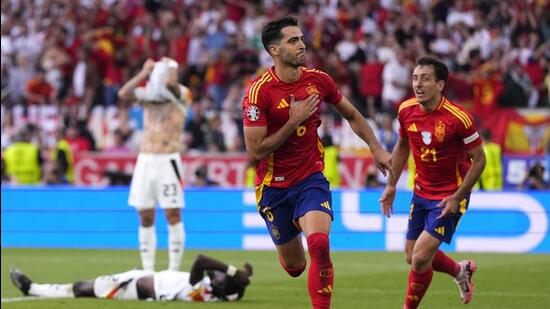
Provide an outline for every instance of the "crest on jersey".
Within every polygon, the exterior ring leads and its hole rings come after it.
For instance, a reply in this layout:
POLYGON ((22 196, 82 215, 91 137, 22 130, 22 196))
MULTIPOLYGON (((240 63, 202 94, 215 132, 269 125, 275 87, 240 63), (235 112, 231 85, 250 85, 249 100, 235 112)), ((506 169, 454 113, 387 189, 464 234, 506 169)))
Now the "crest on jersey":
POLYGON ((315 85, 311 85, 307 87, 306 90, 309 96, 310 95, 311 95, 315 93, 319 94, 319 92, 315 85))
POLYGON ((271 228, 271 234, 273 238, 277 240, 280 239, 281 235, 278 228, 274 225, 272 225, 271 228))
POLYGON ((260 115, 260 111, 258 107, 254 105, 250 105, 247 110, 246 114, 248 119, 251 121, 256 121, 259 119, 260 115))
POLYGON ((423 131, 421 132, 422 140, 425 145, 430 145, 432 140, 432 133, 427 131, 423 131))
POLYGON ((438 121, 435 125, 435 129, 434 134, 439 142, 441 142, 444 140, 445 134, 445 125, 442 121, 438 121))

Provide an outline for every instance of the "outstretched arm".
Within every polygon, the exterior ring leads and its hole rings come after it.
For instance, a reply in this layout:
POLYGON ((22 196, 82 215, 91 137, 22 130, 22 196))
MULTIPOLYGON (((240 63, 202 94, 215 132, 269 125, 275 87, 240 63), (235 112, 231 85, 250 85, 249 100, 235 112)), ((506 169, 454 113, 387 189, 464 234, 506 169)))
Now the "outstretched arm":
POLYGON ((383 148, 377 140, 372 129, 355 107, 344 97, 340 103, 335 105, 335 107, 340 113, 349 123, 354 132, 364 141, 367 143, 373 155, 377 167, 385 176, 387 171, 391 173, 391 155, 385 150, 383 148))
POLYGON ((194 285, 203 279, 205 271, 210 270, 215 270, 227 273, 230 276, 234 278, 236 282, 245 286, 250 283, 250 278, 251 274, 248 269, 237 269, 235 266, 229 265, 219 260, 200 254, 196 258, 194 262, 190 271, 190 277, 189 281, 191 285, 194 285))

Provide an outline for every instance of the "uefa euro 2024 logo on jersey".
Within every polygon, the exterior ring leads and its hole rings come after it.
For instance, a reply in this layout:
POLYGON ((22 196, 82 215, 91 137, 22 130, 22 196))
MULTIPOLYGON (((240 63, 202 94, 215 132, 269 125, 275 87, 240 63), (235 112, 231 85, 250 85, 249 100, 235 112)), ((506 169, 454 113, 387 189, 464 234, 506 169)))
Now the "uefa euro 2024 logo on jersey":
POLYGON ((247 118, 251 121, 256 121, 259 119, 260 115, 260 111, 258 107, 254 105, 252 105, 248 107, 247 112, 247 118))
POLYGON ((430 145, 432 140, 432 133, 428 131, 421 131, 422 141, 423 141, 425 145, 430 145))

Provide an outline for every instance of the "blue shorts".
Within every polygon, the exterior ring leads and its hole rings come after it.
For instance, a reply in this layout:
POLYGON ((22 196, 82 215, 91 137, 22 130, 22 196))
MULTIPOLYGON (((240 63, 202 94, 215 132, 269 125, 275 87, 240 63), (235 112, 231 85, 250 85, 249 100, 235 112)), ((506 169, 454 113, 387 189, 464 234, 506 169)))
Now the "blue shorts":
POLYGON ((425 230, 433 236, 443 242, 450 244, 450 243, 460 219, 467 209, 469 204, 470 195, 461 201, 459 209, 454 215, 439 219, 440 220, 435 219, 442 213, 443 208, 437 206, 441 200, 429 200, 418 196, 414 193, 411 205, 406 238, 408 240, 414 240, 418 239, 419 235, 425 230))
POLYGON ((273 188, 266 186, 259 186, 257 196, 260 194, 258 198, 258 210, 265 222, 273 242, 277 245, 281 245, 291 240, 301 232, 297 223, 298 219, 310 211, 321 211, 327 213, 333 220, 332 198, 328 180, 320 171, 311 175, 293 186, 286 188, 273 188))

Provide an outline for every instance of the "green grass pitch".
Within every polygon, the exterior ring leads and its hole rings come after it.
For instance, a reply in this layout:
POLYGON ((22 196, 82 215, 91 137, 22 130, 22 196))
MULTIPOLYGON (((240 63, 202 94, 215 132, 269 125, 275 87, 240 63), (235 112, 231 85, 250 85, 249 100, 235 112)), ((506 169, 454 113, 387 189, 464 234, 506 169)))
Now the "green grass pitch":
MULTIPOLYGON (((52 300, 32 299, 20 301, 21 294, 11 283, 9 277, 9 267, 16 264, 36 282, 64 283, 93 278, 99 275, 126 271, 139 265, 138 250, 1 249, 1 286, 2 308, 75 308, 79 309, 118 308, 252 308, 256 309, 267 308, 310 308, 306 287, 307 277, 305 273, 299 278, 291 279, 279 267, 274 251, 205 251, 201 252, 239 266, 245 261, 251 262, 255 269, 252 281, 242 301, 234 303, 198 303, 126 301, 91 299, 64 299, 52 300)), ((550 308, 550 255, 536 254, 450 254, 458 260, 471 256, 478 265, 478 271, 475 275, 476 292, 471 303, 465 307, 460 301, 457 288, 448 275, 434 273, 434 278, 420 308, 530 308, 550 308)), ((367 252, 333 252, 332 257, 335 268, 335 287, 332 302, 334 308, 401 308, 406 286, 408 268, 401 253, 367 252)), ((189 249, 185 254, 183 267, 186 271, 199 251, 189 249)), ((168 258, 165 249, 157 252, 157 267, 164 267, 168 258)))

